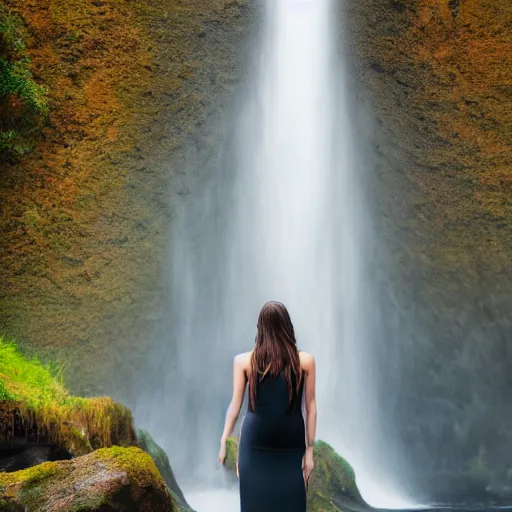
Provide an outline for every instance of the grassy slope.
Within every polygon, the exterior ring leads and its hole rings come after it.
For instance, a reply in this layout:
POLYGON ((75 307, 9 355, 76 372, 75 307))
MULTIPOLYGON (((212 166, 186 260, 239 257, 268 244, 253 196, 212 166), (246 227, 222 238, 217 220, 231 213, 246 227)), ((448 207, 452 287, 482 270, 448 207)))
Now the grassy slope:
POLYGON ((79 504, 85 510, 108 499, 127 499, 131 506, 138 500, 145 501, 157 500, 156 508, 165 502, 168 510, 186 510, 186 503, 172 473, 167 456, 145 431, 139 433, 141 439, 137 440, 134 433, 131 412, 107 397, 99 398, 81 398, 70 395, 62 381, 62 368, 56 364, 44 365, 36 358, 28 358, 20 352, 15 343, 6 341, 0 337, 0 442, 9 441, 16 426, 12 421, 14 410, 19 410, 25 426, 37 428, 38 438, 48 433, 50 441, 68 450, 75 458, 71 461, 46 462, 24 470, 0 474, 0 509, 11 500, 16 500, 32 509, 47 506, 55 501, 54 507, 67 506, 62 510, 78 510, 79 504), (167 489, 158 468, 162 469, 172 485, 172 490, 167 489), (127 495, 126 488, 128 484, 132 487, 132 495, 127 495))
POLYGON ((0 440, 11 437, 15 423, 13 411, 19 410, 26 426, 35 428, 42 434, 46 434, 51 441, 65 448, 73 455, 81 455, 89 452, 96 448, 120 444, 135 444, 135 435, 130 411, 123 406, 114 402, 109 397, 97 398, 83 398, 71 396, 60 380, 60 368, 56 366, 45 366, 36 359, 28 359, 20 353, 15 344, 0 338, 0 440))

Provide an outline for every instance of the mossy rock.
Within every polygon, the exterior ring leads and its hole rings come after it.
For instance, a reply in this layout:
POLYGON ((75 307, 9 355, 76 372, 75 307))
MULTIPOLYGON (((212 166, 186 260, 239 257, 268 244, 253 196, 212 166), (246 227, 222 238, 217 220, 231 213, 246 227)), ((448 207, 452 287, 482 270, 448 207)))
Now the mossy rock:
POLYGON ((227 470, 231 473, 236 474, 236 465, 238 449, 238 439, 234 437, 227 438, 226 447, 226 458, 224 464, 227 470))
POLYGON ((60 380, 60 369, 53 365, 44 365, 36 359, 30 359, 20 353, 15 344, 3 340, 0 336, 0 446, 15 443, 17 439, 22 438, 26 444, 43 444, 52 445, 67 452, 72 457, 84 455, 96 449, 115 445, 131 446, 136 444, 132 415, 129 409, 108 397, 86 398, 72 397, 60 380))
POLYGON ((308 510, 316 512, 337 512, 341 510, 359 510, 369 508, 362 498, 356 483, 355 473, 350 464, 344 459, 329 445, 322 441, 316 441, 314 449, 315 468, 312 474, 308 494, 308 510))
POLYGON ((162 477, 178 503, 185 510, 191 510, 177 482, 173 472, 167 455, 163 449, 157 444, 146 430, 142 429, 138 429, 136 430, 138 446, 150 455, 154 461, 162 477))
POLYGON ((0 508, 7 510, 29 510, 33 512, 96 512, 110 510, 150 511, 173 512, 181 510, 165 484, 152 458, 144 451, 136 447, 123 448, 114 446, 110 448, 100 449, 90 454, 67 461, 49 462, 13 473, 0 473, 0 508))
MULTIPOLYGON (((308 492, 308 510, 312 512, 338 512, 352 510, 369 510, 370 508, 364 501, 357 487, 354 470, 348 462, 335 452, 331 446, 322 441, 316 441, 314 449, 315 468, 312 474, 308 492)), ((233 474, 235 470, 238 446, 238 440, 232 437, 227 440, 227 451, 225 463, 225 468, 233 474)))

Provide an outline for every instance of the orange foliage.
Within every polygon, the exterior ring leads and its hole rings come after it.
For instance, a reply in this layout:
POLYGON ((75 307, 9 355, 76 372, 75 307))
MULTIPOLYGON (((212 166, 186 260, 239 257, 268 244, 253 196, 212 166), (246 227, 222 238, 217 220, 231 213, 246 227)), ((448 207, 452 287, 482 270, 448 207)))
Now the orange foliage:
POLYGON ((435 121, 440 135, 450 141, 455 146, 448 151, 447 159, 460 160, 468 167, 468 173, 476 175, 481 186, 475 193, 475 198, 482 207, 495 216, 512 215, 512 203, 509 196, 512 186, 512 5, 506 0, 462 0, 456 15, 450 13, 447 2, 419 0, 418 14, 412 20, 409 32, 406 36, 412 57, 428 65, 432 75, 432 81, 415 90, 414 100, 418 105, 432 98, 445 104, 444 112, 426 111, 427 115, 435 121), (500 201, 496 196, 495 185, 500 188, 503 196, 500 201), (467 151, 470 147, 472 156, 468 158, 467 151))
MULTIPOLYGON (((426 240, 417 252, 434 253, 443 258, 447 268, 453 268, 453 255, 448 257, 451 245, 462 262, 465 250, 474 257, 476 246, 488 268, 494 258, 507 260, 512 254, 512 231, 504 227, 512 225, 512 3, 508 0, 396 0, 384 3, 367 0, 361 10, 360 54, 364 62, 378 72, 369 75, 370 85, 376 91, 378 108, 397 144, 404 150, 404 171, 428 216, 417 216, 415 229, 426 240)), ((444 266, 441 261, 433 258, 432 265, 444 266)))

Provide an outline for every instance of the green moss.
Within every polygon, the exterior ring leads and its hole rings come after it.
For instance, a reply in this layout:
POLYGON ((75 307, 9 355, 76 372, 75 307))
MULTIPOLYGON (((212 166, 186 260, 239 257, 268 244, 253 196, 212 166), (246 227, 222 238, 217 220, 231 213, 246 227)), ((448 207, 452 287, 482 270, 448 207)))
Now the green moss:
POLYGON ((93 458, 107 463, 111 467, 126 472, 131 482, 140 486, 144 487, 156 482, 161 486, 165 488, 165 484, 151 456, 138 447, 133 447, 123 448, 116 446, 109 448, 99 449, 92 454, 93 458))
POLYGON ((315 491, 313 492, 308 492, 307 504, 307 508, 313 512, 342 512, 342 509, 338 508, 328 496, 323 494, 319 491, 315 491))
POLYGON ((17 476, 17 480, 12 481, 12 483, 22 484, 19 491, 22 503, 26 504, 31 509, 40 501, 45 489, 49 482, 54 478, 65 474, 62 468, 55 462, 47 462, 16 473, 10 473, 17 476))
POLYGON ((7 390, 3 381, 1 379, 0 381, 0 401, 3 401, 12 400, 13 398, 7 390))
POLYGON ((148 431, 141 429, 137 429, 137 439, 139 446, 151 456, 159 468, 170 464, 167 456, 162 448, 155 443, 148 431))
POLYGON ((315 458, 315 463, 317 466, 317 474, 321 473, 324 478, 321 479, 327 487, 335 483, 339 486, 341 491, 347 495, 359 500, 360 496, 356 483, 355 474, 351 465, 344 459, 329 445, 322 441, 317 441, 314 448, 315 458))
MULTIPOLYGON (((11 503, 6 501, 0 497, 0 510, 4 512, 25 512, 25 508, 21 505, 15 503, 11 503)), ((1 493, 1 488, 0 491, 1 493)))
POLYGON ((35 408, 47 406, 53 402, 61 403, 67 398, 67 392, 58 377, 55 366, 45 366, 38 360, 33 358, 29 359, 20 353, 15 343, 7 341, 0 337, 0 380, 13 398, 35 408))
POLYGON ((25 46, 24 40, 25 36, 25 33, 22 21, 20 17, 10 13, 6 7, 0 5, 0 56, 5 57, 13 55, 20 56, 24 54, 25 46))
POLYGON ((14 510, 18 510, 17 506, 23 506, 22 510, 41 512, 49 510, 59 510, 63 512, 94 511, 106 506, 113 510, 166 510, 172 512, 180 510, 175 504, 150 456, 140 449, 135 447, 125 448, 116 446, 106 449, 101 449, 82 457, 67 461, 45 463, 26 470, 0 475, 0 499, 14 510))
POLYGON ((138 446, 151 456, 175 500, 184 510, 189 510, 189 506, 176 480, 166 453, 153 439, 147 430, 137 429, 136 433, 138 446))
POLYGON ((235 471, 236 467, 238 448, 238 439, 234 437, 227 438, 226 448, 226 452, 225 467, 230 471, 235 471))
POLYGON ((96 448, 107 447, 113 444, 128 445, 134 444, 135 436, 131 411, 107 397, 87 398, 74 397, 70 395, 61 380, 61 368, 54 364, 43 365, 38 359, 25 357, 18 349, 15 343, 6 341, 0 337, 0 396, 3 400, 0 404, 0 415, 6 432, 10 435, 14 427, 14 412, 18 411, 22 417, 26 426, 35 428, 48 436, 50 441, 62 447, 75 456, 86 454, 96 448))
POLYGON ((73 43, 77 42, 84 38, 84 36, 80 31, 74 30, 69 34, 69 41, 73 43))
POLYGON ((338 454, 334 450, 331 446, 322 441, 316 441, 314 449, 315 468, 312 474, 308 495, 308 506, 311 511, 340 512, 340 503, 347 499, 359 503, 363 503, 362 499, 356 484, 355 474, 350 464, 338 454))
POLYGON ((63 473, 57 462, 46 462, 39 465, 26 469, 15 472, 0 472, 0 487, 4 488, 15 483, 28 485, 42 482, 44 479, 63 473))

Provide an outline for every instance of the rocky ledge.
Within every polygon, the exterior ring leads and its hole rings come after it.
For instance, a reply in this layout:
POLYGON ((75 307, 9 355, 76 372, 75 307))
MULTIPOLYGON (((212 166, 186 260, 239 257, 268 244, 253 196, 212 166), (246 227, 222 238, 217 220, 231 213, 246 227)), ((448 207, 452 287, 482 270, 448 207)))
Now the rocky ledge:
POLYGON ((146 431, 136 431, 130 410, 107 397, 85 398, 71 396, 59 379, 60 369, 55 366, 45 366, 35 359, 29 359, 20 353, 14 343, 0 339, 0 510, 42 512, 83 512, 124 510, 139 511, 183 512, 190 510, 176 481, 166 455, 146 431))

